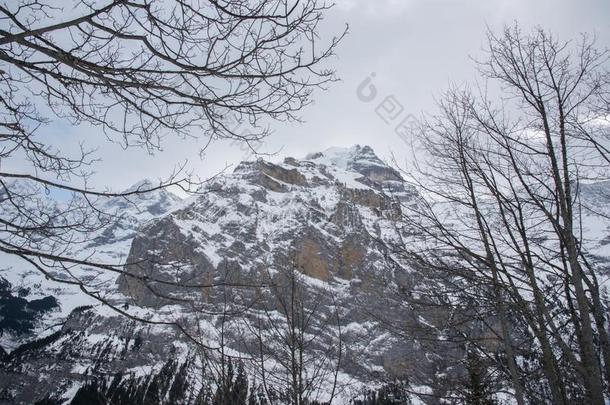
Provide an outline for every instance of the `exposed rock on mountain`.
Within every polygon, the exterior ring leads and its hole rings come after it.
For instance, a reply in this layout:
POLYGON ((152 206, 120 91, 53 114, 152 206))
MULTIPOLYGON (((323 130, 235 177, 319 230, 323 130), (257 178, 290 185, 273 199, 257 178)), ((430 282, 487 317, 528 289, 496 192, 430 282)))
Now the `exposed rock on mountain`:
MULTIPOLYGON (((187 206, 143 227, 133 241, 128 260, 128 271, 139 277, 148 277, 183 285, 189 281, 206 282, 219 281, 223 276, 222 268, 227 260, 239 266, 237 273, 244 283, 261 279, 261 271, 277 271, 275 264, 290 252, 305 275, 324 282, 339 282, 363 280, 391 275, 391 267, 386 259, 388 252, 386 243, 397 239, 393 222, 400 217, 400 205, 416 199, 416 193, 404 184, 398 173, 381 162, 369 147, 358 146, 348 149, 333 149, 309 156, 304 160, 288 159, 282 164, 273 164, 261 161, 242 163, 233 172, 211 187, 211 191, 187 206)), ((163 290, 161 295, 186 293, 157 283, 144 284, 121 276, 118 287, 125 293, 134 297, 139 305, 153 305, 160 301, 150 290, 163 290)), ((351 294, 359 293, 357 287, 351 294)))
MULTIPOLYGON (((315 314, 308 330, 314 353, 330 358, 336 355, 340 336, 341 358, 337 375, 356 391, 383 378, 395 379, 416 378, 426 392, 442 393, 448 380, 460 372, 449 359, 462 357, 461 348, 447 344, 447 358, 432 355, 425 336, 435 335, 442 342, 447 331, 442 328, 448 318, 461 316, 444 307, 419 301, 415 287, 434 289, 425 271, 395 253, 412 232, 401 221, 405 207, 421 203, 421 197, 396 171, 382 162, 368 146, 343 149, 334 148, 299 159, 287 158, 281 163, 241 162, 234 171, 216 179, 195 198, 183 201, 166 192, 157 192, 136 201, 108 200, 105 210, 118 213, 118 220, 98 234, 89 247, 109 258, 123 258, 128 276, 96 275, 101 287, 111 292, 110 299, 126 313, 144 319, 148 324, 117 315, 103 306, 74 307, 94 304, 63 288, 54 294, 69 320, 45 333, 38 327, 23 346, 1 344, 9 353, 0 352, 0 398, 11 403, 67 403, 101 395, 114 395, 127 403, 145 403, 152 391, 166 399, 180 390, 196 393, 182 403, 206 403, 217 388, 213 368, 204 366, 214 356, 201 347, 218 347, 235 358, 252 359, 263 344, 261 338, 286 325, 281 313, 284 298, 297 298, 305 310, 315 314), (302 284, 296 294, 289 286, 296 274, 302 284), (180 387, 174 389, 171 381, 180 381, 180 387), (204 376, 195 381, 184 376, 204 376)), ((589 205, 610 213, 606 184, 584 186, 589 205)), ((610 230, 596 227, 595 212, 584 215, 585 227, 603 242, 610 230)), ((244 367, 253 380, 259 377, 252 361, 244 367)), ((349 401, 356 393, 345 389, 338 403, 349 401)), ((264 354, 270 358, 282 347, 269 345, 264 354)), ((31 273, 24 280, 47 285, 31 273)))

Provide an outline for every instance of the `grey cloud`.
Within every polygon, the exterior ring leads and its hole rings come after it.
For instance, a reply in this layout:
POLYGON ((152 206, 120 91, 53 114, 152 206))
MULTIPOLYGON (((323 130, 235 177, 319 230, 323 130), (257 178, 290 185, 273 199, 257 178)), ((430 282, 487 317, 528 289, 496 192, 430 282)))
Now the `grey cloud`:
MULTIPOLYGON (((305 124, 289 123, 274 123, 275 132, 261 149, 264 153, 281 150, 276 159, 291 155, 299 157, 332 146, 346 146, 358 143, 371 145, 381 157, 388 157, 391 150, 400 154, 404 144, 392 125, 388 125, 375 111, 379 101, 388 96, 394 96, 407 114, 417 114, 432 107, 435 96, 453 82, 461 83, 474 79, 474 69, 469 55, 477 56, 483 43, 486 25, 496 29, 518 20, 525 29, 537 25, 547 28, 563 39, 573 38, 583 31, 596 32, 599 46, 605 47, 610 43, 610 3, 606 0, 544 0, 538 1, 510 0, 379 0, 341 0, 325 20, 322 35, 338 34, 346 22, 350 24, 351 32, 339 49, 335 64, 342 81, 331 86, 328 91, 314 93, 315 103, 302 112, 305 124), (368 104, 357 97, 356 88, 374 71, 374 84, 379 92, 377 99, 368 104)), ((175 164, 188 158, 193 169, 202 176, 212 175, 228 163, 235 164, 249 154, 231 143, 215 143, 208 150, 203 160, 198 157, 199 143, 191 139, 182 141, 168 136, 164 145, 164 152, 150 157, 144 150, 123 151, 119 145, 105 142, 101 134, 94 133, 95 129, 70 129, 60 141, 72 146, 80 138, 100 147, 100 157, 104 160, 96 168, 95 181, 99 184, 107 184, 117 189, 122 189, 142 178, 153 178, 165 175, 175 164)))

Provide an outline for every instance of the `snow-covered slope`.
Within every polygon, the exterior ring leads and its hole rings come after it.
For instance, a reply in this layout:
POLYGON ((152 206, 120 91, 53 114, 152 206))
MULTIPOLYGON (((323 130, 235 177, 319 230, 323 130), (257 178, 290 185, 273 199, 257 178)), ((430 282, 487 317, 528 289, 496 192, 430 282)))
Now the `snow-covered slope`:
MULTIPOLYGON (((369 147, 354 146, 350 148, 334 148, 299 159, 288 158, 279 164, 260 160, 240 163, 233 172, 220 177, 197 197, 182 204, 169 194, 157 194, 135 202, 108 200, 105 210, 120 213, 121 219, 98 234, 88 248, 94 250, 99 257, 127 263, 127 272, 181 284, 214 284, 231 278, 232 284, 260 285, 263 279, 273 280, 290 266, 297 266, 304 279, 308 297, 315 297, 322 308, 321 318, 328 317, 334 305, 340 309, 344 343, 349 348, 343 356, 344 380, 355 378, 365 382, 370 374, 393 368, 399 375, 403 370, 397 362, 395 342, 363 311, 357 309, 357 304, 364 304, 372 311, 379 310, 384 285, 395 284, 390 246, 399 241, 395 224, 400 215, 400 206, 417 200, 417 192, 405 184, 398 173, 383 163, 369 147)), ((124 310, 133 315, 160 321, 179 318, 193 318, 192 306, 204 307, 211 313, 217 312, 220 295, 218 289, 182 288, 165 284, 147 286, 123 276, 112 286, 106 275, 95 273, 95 278, 116 303, 125 303, 124 310), (172 296, 182 300, 189 298, 189 303, 166 300, 172 296), (151 293, 151 286, 161 292, 165 299, 151 293)), ((38 361, 43 362, 46 355, 54 359, 50 365, 64 381, 80 378, 66 376, 67 365, 55 355, 69 349, 75 354, 68 363, 80 363, 79 370, 95 368, 89 357, 111 341, 114 353, 123 350, 111 330, 106 337, 100 336, 100 326, 114 320, 122 331, 129 329, 125 320, 102 306, 71 316, 69 331, 65 324, 59 332, 63 336, 45 346, 46 354, 37 353, 38 361), (85 326, 73 319, 88 319, 85 326)), ((63 307, 56 320, 78 306, 92 304, 90 300, 63 286, 54 291, 63 307)), ((252 309, 243 316, 246 320, 261 310, 263 304, 252 305, 260 289, 241 289, 233 291, 234 303, 252 309)), ((197 328, 210 332, 199 338, 213 347, 218 337, 214 332, 218 317, 197 315, 197 328)), ((39 376, 33 368, 18 368, 40 386, 37 396, 58 383, 49 375, 39 376)), ((166 348, 159 345, 159 339, 151 337, 146 349, 157 354, 148 366, 160 368, 166 348)), ((251 336, 234 331, 227 334, 236 354, 250 343, 251 336)), ((33 273, 28 272, 22 281, 13 279, 14 284, 37 283, 47 286, 33 273)), ((137 356, 128 358, 129 369, 144 366, 137 356)), ((332 340, 334 329, 318 327, 318 332, 332 340)), ((154 336, 175 332, 171 328, 161 329, 154 336)), ((190 350, 182 347, 183 356, 190 350)))
MULTIPOLYGON (((313 321, 311 336, 321 346, 331 347, 340 334, 343 348, 338 379, 355 391, 378 382, 381 375, 399 379, 405 376, 418 376, 420 381, 440 384, 452 369, 444 359, 428 355, 425 340, 417 339, 417 331, 431 331, 447 314, 446 309, 433 307, 415 310, 394 294, 409 295, 426 274, 406 265, 394 251, 411 232, 401 221, 405 207, 422 202, 416 190, 403 181, 399 173, 380 160, 370 147, 357 145, 350 148, 333 148, 298 159, 288 158, 278 164, 260 160, 240 163, 233 171, 217 178, 196 196, 185 202, 163 191, 135 201, 112 200, 103 208, 120 214, 120 220, 97 234, 88 248, 100 257, 126 263, 125 270, 134 277, 94 274, 100 285, 123 312, 150 322, 167 322, 177 326, 140 323, 120 315, 65 287, 51 287, 40 276, 12 265, 10 280, 15 286, 40 284, 36 298, 51 295, 58 297, 62 310, 46 318, 56 321, 70 313, 68 322, 45 333, 36 332, 47 340, 14 351, 0 373, 0 394, 4 388, 18 404, 51 395, 67 403, 86 381, 120 372, 127 381, 162 372, 170 359, 202 369, 198 343, 217 348, 222 337, 226 352, 238 358, 251 358, 258 333, 252 329, 261 315, 278 316, 270 285, 280 285, 289 270, 296 269, 303 282, 304 305, 324 321, 313 321), (412 340, 395 338, 405 331, 386 332, 396 318, 409 332, 412 340), (231 323, 225 323, 222 309, 232 311, 231 323), (95 304, 94 308, 72 310, 78 306, 95 304), (23 383, 37 388, 23 391, 23 383)), ((588 185, 582 194, 592 205, 610 213, 610 199, 607 184, 588 185)), ((584 225, 590 237, 598 239, 599 255, 604 255, 610 230, 596 222, 599 213, 585 215, 584 225)), ((347 402, 355 393, 347 389, 341 392, 340 401, 347 402)), ((2 345, 12 349, 17 341, 4 338, 2 345)), ((192 391, 202 390, 202 384, 193 382, 192 391)))
MULTIPOLYGON (((188 205, 143 228, 132 244, 129 262, 138 262, 137 266, 127 267, 137 274, 155 274, 178 282, 187 274, 198 279, 221 276, 218 265, 226 261, 237 264, 240 276, 256 275, 257 267, 266 266, 273 272, 278 254, 292 252, 302 264, 304 274, 324 282, 336 280, 355 283, 387 272, 382 245, 376 241, 398 241, 394 221, 400 217, 400 206, 416 197, 415 191, 405 185, 397 172, 382 163, 369 148, 357 146, 349 149, 333 149, 298 160, 289 158, 279 165, 261 161, 243 162, 231 173, 210 186, 210 191, 188 205), (182 263, 177 267, 164 264, 182 263)), ((156 299, 145 289, 140 291, 135 282, 129 292, 149 304, 156 299)), ((121 286, 125 291, 129 288, 127 280, 121 279, 121 286)))
MULTIPOLYGON (((109 225, 88 235, 85 242, 75 244, 72 254, 105 263, 119 264, 125 261, 133 238, 138 228, 153 219, 171 211, 182 203, 181 199, 167 190, 157 190, 146 194, 136 194, 127 198, 109 198, 100 200, 96 209, 112 217, 108 220, 109 225)), ((37 300, 52 296, 58 305, 50 310, 36 316, 30 333, 16 333, 12 330, 3 330, 0 334, 0 346, 7 350, 11 350, 35 337, 42 337, 55 332, 61 324, 74 309, 82 306, 99 304, 94 299, 82 293, 79 287, 50 281, 40 272, 18 257, 6 254, 0 252, 0 276, 7 285, 7 289, 14 292, 27 301, 37 300)), ((87 281, 99 288, 110 292, 115 290, 116 274, 90 268, 73 268, 73 275, 87 281)), ((155 184, 150 180, 142 180, 125 191, 150 188, 155 184)), ((48 199, 47 203, 49 207, 56 205, 61 209, 61 203, 48 199)), ((34 189, 35 185, 22 183, 19 188, 34 189)), ((45 194, 40 190, 38 195, 45 194)), ((60 277, 66 276, 58 273, 60 277)))

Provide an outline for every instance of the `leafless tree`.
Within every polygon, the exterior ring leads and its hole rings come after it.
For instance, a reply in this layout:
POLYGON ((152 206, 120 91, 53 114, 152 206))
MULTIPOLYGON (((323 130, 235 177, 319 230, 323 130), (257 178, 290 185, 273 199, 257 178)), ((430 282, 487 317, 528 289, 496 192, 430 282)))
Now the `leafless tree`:
MULTIPOLYGON (((110 141, 118 142, 125 148, 142 146, 151 152, 161 150, 163 137, 200 137, 205 148, 213 139, 232 139, 250 145, 263 139, 269 132, 269 120, 299 120, 298 111, 310 102, 313 89, 325 88, 336 77, 326 63, 345 32, 321 44, 318 34, 320 21, 330 6, 318 0, 206 0, 109 0, 105 1, 73 0, 61 3, 44 0, 16 0, 0 4, 0 191, 0 251, 20 258, 52 280, 78 286, 85 293, 126 315, 127 311, 106 300, 102 291, 82 278, 75 270, 85 267, 123 275, 125 263, 102 263, 83 249, 94 233, 116 220, 116 212, 104 212, 103 202, 109 198, 122 198, 129 202, 141 194, 173 186, 191 192, 199 190, 203 182, 189 174, 183 164, 157 184, 148 184, 128 192, 119 193, 90 186, 90 174, 97 159, 95 151, 84 145, 76 156, 66 153, 47 136, 46 125, 58 119, 81 128, 101 130, 110 141)), ((141 281, 168 282, 144 277, 141 281)), ((210 287, 201 282, 190 287, 210 287)))
POLYGON ((295 263, 279 270, 277 275, 268 274, 270 287, 260 292, 266 297, 262 301, 266 302, 254 317, 247 321, 245 331, 254 338, 250 351, 254 370, 259 375, 268 400, 271 404, 278 403, 288 403, 296 405, 304 405, 318 403, 331 403, 342 388, 338 379, 344 350, 341 324, 340 309, 332 295, 308 287, 305 281, 305 277, 295 263))
POLYGON ((415 135, 420 148, 419 162, 410 173, 429 202, 407 207, 405 219, 420 238, 405 251, 405 257, 441 275, 446 296, 468 301, 483 310, 477 318, 485 323, 504 353, 496 367, 505 372, 518 404, 530 400, 550 400, 554 403, 565 404, 575 401, 603 404, 610 385, 607 314, 599 282, 600 270, 590 260, 592 242, 583 237, 582 214, 587 208, 581 189, 582 182, 607 178, 608 90, 607 52, 595 49, 593 40, 585 36, 578 42, 560 42, 540 28, 527 36, 516 26, 506 28, 500 35, 488 34, 487 60, 478 63, 479 71, 489 84, 499 83, 500 102, 493 103, 487 91, 473 92, 467 89, 450 89, 439 102, 439 113, 422 119, 415 135), (525 354, 520 340, 532 336, 533 352, 540 360, 542 374, 550 392, 550 398, 539 397, 527 387, 530 382, 519 358, 525 354))

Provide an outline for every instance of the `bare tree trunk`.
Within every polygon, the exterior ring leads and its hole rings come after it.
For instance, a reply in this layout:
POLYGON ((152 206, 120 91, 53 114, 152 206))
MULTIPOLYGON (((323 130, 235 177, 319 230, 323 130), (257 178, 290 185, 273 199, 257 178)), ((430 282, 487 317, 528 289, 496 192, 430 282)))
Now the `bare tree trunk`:
POLYGON ((587 371, 589 379, 588 384, 588 388, 590 392, 590 398, 593 404, 603 405, 604 403, 601 372, 599 366, 594 340, 591 320, 589 314, 589 303, 584 290, 582 276, 582 268, 577 259, 577 253, 572 239, 568 244, 567 249, 570 256, 570 261, 577 303, 580 314, 583 345, 583 353, 586 357, 582 360, 587 371))
POLYGON ((490 245, 487 230, 484 224, 483 217, 478 205, 477 199, 467 163, 464 154, 463 145, 459 144, 460 155, 460 159, 462 163, 462 172, 465 181, 465 185, 468 190, 473 209, 475 213, 479 233, 485 249, 487 261, 492 273, 492 285, 494 293, 495 304, 500 318, 502 339, 508 360, 509 370, 518 405, 524 405, 523 388, 519 378, 518 371, 506 316, 506 309, 502 300, 501 286, 499 282, 498 271, 493 251, 490 245))
POLYGON ((563 222, 562 226, 558 224, 566 251, 571 272, 581 327, 583 363, 587 373, 587 386, 592 404, 604 405, 602 378, 596 351, 588 298, 586 296, 583 283, 583 270, 579 259, 580 253, 573 232, 573 205, 570 184, 571 177, 568 165, 567 148, 566 144, 563 111, 560 102, 560 130, 561 152, 563 163, 561 170, 563 174, 563 181, 555 154, 551 132, 549 126, 544 105, 539 106, 541 117, 544 125, 551 164, 553 177, 557 191, 557 196, 560 214, 563 222))
MULTIPOLYGON (((498 300, 496 304, 498 307, 498 311, 501 325, 504 347, 506 351, 508 366, 515 393, 515 398, 518 405, 525 405, 523 387, 520 381, 519 374, 514 352, 510 331, 510 327, 506 315, 506 309, 502 301, 501 292, 500 288, 496 287, 495 295, 498 300)), ((494 271, 494 278, 497 278, 497 273, 494 271)))
POLYGON ((600 345, 603 358, 604 372, 606 383, 607 394, 610 396, 610 343, 604 309, 599 292, 599 285, 596 277, 593 271, 590 267, 585 257, 583 259, 585 266, 591 270, 591 281, 586 275, 584 280, 587 285, 591 294, 593 313, 597 331, 599 336, 600 345))

